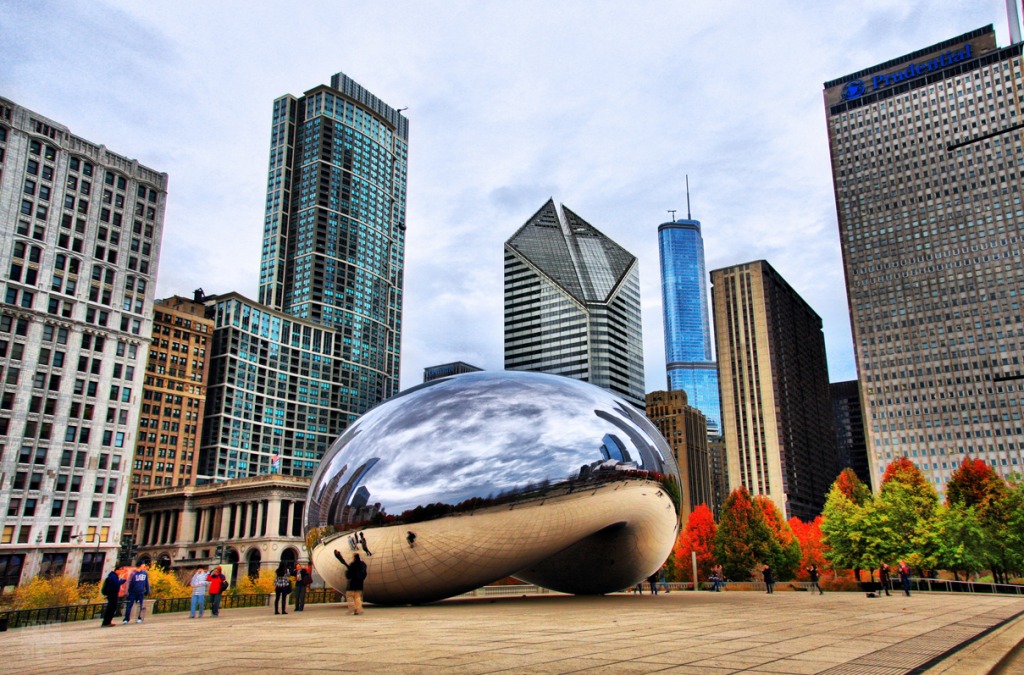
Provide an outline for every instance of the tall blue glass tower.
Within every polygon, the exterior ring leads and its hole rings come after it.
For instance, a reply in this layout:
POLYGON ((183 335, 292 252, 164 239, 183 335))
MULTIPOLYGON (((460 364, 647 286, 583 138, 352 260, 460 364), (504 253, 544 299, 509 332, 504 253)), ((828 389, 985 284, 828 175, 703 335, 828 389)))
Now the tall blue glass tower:
POLYGON ((706 416, 709 435, 720 435, 721 417, 717 364, 712 358, 707 286, 703 241, 699 221, 688 218, 662 223, 658 228, 661 271, 665 345, 668 390, 685 390, 690 405, 700 410, 706 416))

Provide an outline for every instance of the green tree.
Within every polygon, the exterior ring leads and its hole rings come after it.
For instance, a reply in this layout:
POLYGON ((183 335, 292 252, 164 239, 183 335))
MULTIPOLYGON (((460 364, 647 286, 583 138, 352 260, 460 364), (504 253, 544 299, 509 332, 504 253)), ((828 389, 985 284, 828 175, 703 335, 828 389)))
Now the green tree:
POLYGON ((821 530, 823 543, 827 550, 826 557, 834 569, 854 569, 859 580, 861 569, 873 569, 874 562, 870 561, 865 524, 872 514, 866 512, 871 504, 870 493, 851 469, 845 469, 833 484, 828 494, 822 516, 821 530))
POLYGON ((929 530, 934 526, 932 520, 938 501, 937 493, 913 462, 903 456, 891 462, 883 476, 876 515, 878 526, 873 528, 874 539, 877 544, 876 554, 883 560, 903 559, 913 566, 925 568, 936 553, 930 545, 934 540, 929 530))
POLYGON ((933 527, 923 535, 930 540, 924 548, 931 553, 931 558, 925 562, 932 567, 952 571, 955 578, 959 578, 957 573, 962 571, 966 581, 971 573, 978 572, 986 567, 989 556, 990 539, 983 526, 976 507, 959 504, 952 506, 942 505, 935 512, 933 519, 933 527))
POLYGON ((759 565, 770 560, 772 535, 764 518, 762 510, 754 505, 747 487, 742 486, 733 490, 725 501, 715 540, 715 553, 727 578, 738 580, 751 579, 759 565))
POLYGON ((759 507, 766 524, 772 536, 769 541, 769 555, 765 562, 771 565, 778 580, 783 581, 793 579, 798 571, 802 556, 800 544, 783 515, 773 500, 763 495, 758 495, 753 499, 755 506, 759 507))

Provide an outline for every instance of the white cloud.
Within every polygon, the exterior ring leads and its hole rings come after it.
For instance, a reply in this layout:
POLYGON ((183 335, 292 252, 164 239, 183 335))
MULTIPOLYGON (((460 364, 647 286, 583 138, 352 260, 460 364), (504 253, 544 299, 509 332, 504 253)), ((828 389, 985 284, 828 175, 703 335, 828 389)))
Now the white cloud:
POLYGON ((23 2, 0 0, 5 63, 0 75, 0 94, 69 126, 73 132, 170 175, 170 194, 157 294, 230 291, 256 296, 272 100, 286 93, 300 94, 341 69, 393 106, 410 108, 409 206, 404 328, 403 387, 419 382, 423 366, 460 359, 491 369, 502 367, 502 244, 549 196, 564 203, 640 258, 648 388, 665 386, 656 231, 670 209, 685 212, 684 173, 691 176, 694 216, 703 222, 708 269, 766 258, 823 317, 833 380, 855 378, 821 96, 823 82, 990 23, 1007 43, 1002 1, 868 0, 860 3, 752 2, 685 3, 657 0, 631 2, 308 2, 23 2))

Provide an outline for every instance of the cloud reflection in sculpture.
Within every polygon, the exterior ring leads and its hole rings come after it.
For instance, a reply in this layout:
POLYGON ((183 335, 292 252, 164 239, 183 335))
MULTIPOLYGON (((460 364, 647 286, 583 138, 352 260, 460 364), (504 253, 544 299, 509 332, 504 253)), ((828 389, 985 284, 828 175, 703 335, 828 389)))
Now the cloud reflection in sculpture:
POLYGON ((318 572, 334 588, 345 588, 344 569, 333 559, 335 549, 348 558, 357 551, 369 565, 364 598, 377 603, 426 602, 456 595, 509 575, 567 593, 605 593, 627 587, 656 570, 669 554, 678 527, 679 477, 671 452, 655 427, 638 411, 615 395, 592 385, 559 376, 518 372, 478 372, 437 380, 403 392, 360 417, 329 449, 311 483, 305 518, 307 537, 318 572))

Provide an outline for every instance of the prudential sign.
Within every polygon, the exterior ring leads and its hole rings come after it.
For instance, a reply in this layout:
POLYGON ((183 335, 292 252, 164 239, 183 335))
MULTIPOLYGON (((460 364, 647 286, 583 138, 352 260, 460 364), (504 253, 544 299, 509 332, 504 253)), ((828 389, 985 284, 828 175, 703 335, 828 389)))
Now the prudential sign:
POLYGON ((913 63, 905 68, 891 73, 873 76, 868 83, 862 80, 853 80, 845 84, 842 91, 842 99, 847 100, 855 99, 865 94, 897 84, 969 59, 973 57, 972 45, 968 43, 961 49, 948 51, 940 56, 918 63, 913 63))

